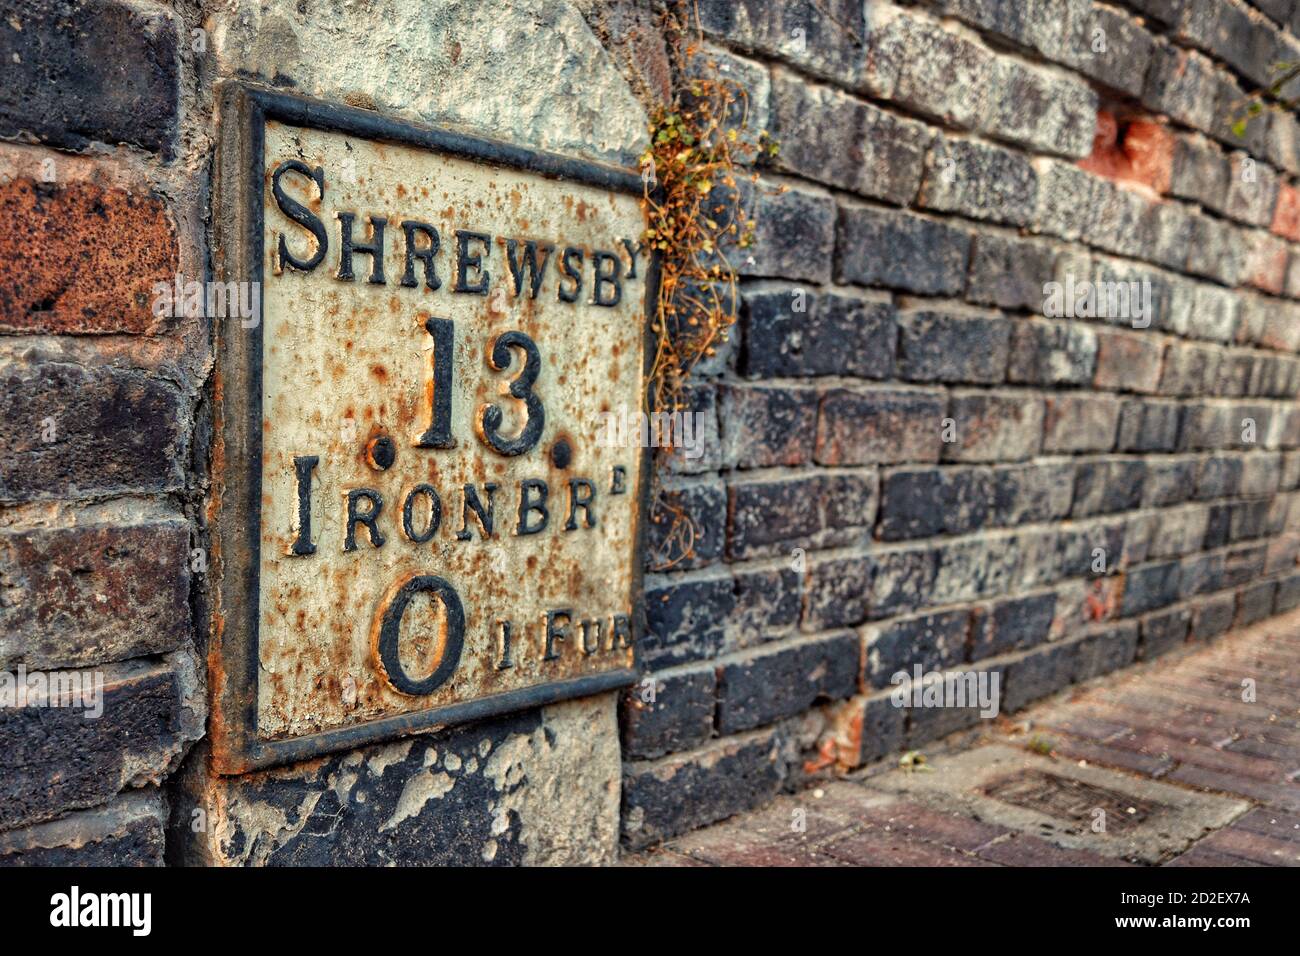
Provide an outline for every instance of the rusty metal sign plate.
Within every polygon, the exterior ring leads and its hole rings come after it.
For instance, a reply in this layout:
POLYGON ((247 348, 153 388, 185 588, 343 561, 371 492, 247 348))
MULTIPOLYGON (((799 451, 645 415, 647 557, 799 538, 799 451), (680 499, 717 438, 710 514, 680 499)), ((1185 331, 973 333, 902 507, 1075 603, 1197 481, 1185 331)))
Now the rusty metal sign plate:
POLYGON ((259 284, 260 322, 221 321, 215 408, 213 564, 221 578, 213 614, 213 759, 219 772, 234 772, 620 686, 633 678, 645 449, 604 440, 608 417, 640 413, 646 388, 646 311, 653 274, 638 245, 644 226, 636 175, 238 85, 225 90, 218 178, 218 279, 259 284))

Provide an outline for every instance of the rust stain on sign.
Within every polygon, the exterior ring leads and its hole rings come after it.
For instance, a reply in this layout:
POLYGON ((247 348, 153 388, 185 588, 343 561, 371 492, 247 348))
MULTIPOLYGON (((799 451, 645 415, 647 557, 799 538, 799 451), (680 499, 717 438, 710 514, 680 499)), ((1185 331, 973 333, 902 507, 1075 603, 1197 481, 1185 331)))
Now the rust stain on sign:
POLYGON ((218 542, 221 559, 221 642, 216 665, 236 673, 214 702, 217 765, 228 772, 627 683, 632 676, 643 450, 604 441, 606 417, 642 410, 648 265, 637 249, 644 221, 629 174, 377 120, 370 114, 242 89, 225 95, 247 138, 228 145, 222 177, 243 176, 224 199, 226 229, 246 244, 227 260, 225 274, 261 278, 261 324, 251 331, 228 322, 223 330, 218 542), (231 549, 255 539, 257 555, 243 558, 231 549), (231 579, 256 573, 256 590, 231 579), (257 607, 236 607, 242 593, 257 607))

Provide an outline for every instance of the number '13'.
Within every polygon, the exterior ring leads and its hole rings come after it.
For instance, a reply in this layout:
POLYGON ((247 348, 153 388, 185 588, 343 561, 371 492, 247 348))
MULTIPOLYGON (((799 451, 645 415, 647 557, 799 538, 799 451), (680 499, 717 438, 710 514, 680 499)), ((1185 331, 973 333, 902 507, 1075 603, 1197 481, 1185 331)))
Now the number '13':
MULTIPOLYGON (((509 386, 508 395, 525 403, 526 419, 520 434, 514 438, 504 438, 499 431, 504 416, 497 405, 485 403, 479 411, 478 429, 481 439, 497 453, 507 456, 516 456, 530 451, 540 440, 545 422, 544 404, 532 389, 541 371, 540 353, 532 339, 521 331, 509 331, 498 336, 493 343, 488 358, 492 370, 503 371, 511 366, 511 349, 518 349, 524 356, 523 368, 509 386)), ((454 447, 455 441, 451 434, 454 331, 454 323, 449 319, 429 318, 424 326, 433 339, 432 378, 428 393, 430 411, 429 426, 415 443, 419 447, 445 449, 454 447)))

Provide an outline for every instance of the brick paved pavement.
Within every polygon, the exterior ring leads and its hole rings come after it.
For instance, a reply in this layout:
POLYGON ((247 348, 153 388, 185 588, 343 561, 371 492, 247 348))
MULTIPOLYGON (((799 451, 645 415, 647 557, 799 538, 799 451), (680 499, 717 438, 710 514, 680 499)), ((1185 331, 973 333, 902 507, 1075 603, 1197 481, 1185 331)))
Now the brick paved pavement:
POLYGON ((631 865, 948 866, 1047 865, 1300 866, 1300 614, 1292 614, 1081 687, 926 749, 927 771, 907 771, 892 761, 798 794, 783 796, 768 807, 680 837, 658 849, 625 859, 631 865))

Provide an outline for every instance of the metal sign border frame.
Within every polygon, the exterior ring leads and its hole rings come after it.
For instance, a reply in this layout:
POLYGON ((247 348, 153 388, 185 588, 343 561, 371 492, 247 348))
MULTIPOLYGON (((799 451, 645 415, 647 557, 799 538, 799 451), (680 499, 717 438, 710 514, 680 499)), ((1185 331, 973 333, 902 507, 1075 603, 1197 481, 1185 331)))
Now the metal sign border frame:
MULTIPOLYGON (((211 392, 214 419, 209 510, 211 541, 209 566, 219 582, 212 588, 208 661, 212 768, 219 774, 237 774, 287 763, 630 685, 638 678, 635 638, 645 632, 643 582, 652 452, 643 447, 632 572, 633 666, 295 737, 263 741, 257 734, 261 515, 262 321, 250 329, 222 320, 213 332, 215 367, 211 392)), ((214 170, 211 276, 225 282, 263 280, 264 128, 268 120, 404 145, 564 181, 574 181, 617 192, 642 195, 642 178, 625 169, 515 146, 446 129, 424 127, 369 111, 271 90, 242 81, 228 81, 219 90, 221 125, 214 170)), ((657 255, 647 259, 643 307, 645 322, 643 407, 650 409, 650 375, 655 350, 650 311, 656 308, 659 271, 657 255)))

